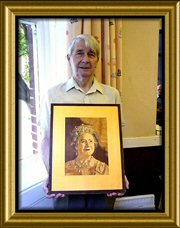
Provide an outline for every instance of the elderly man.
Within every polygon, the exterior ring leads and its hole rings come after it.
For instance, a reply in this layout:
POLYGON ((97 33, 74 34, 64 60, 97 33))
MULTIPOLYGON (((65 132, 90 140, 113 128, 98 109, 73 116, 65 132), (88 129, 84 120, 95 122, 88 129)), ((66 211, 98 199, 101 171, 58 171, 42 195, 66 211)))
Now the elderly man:
MULTIPOLYGON (((121 104, 121 101, 119 93, 115 88, 99 83, 96 79, 95 74, 95 70, 98 63, 100 50, 99 45, 95 38, 90 35, 81 34, 74 38, 69 48, 67 56, 68 61, 72 70, 72 77, 66 82, 53 87, 48 92, 45 98, 42 106, 41 125, 41 132, 42 138, 41 145, 42 157, 48 172, 49 172, 49 153, 50 131, 50 103, 70 103, 99 104, 121 104)), ((113 193, 109 193, 108 195, 102 194, 90 195, 92 194, 80 195, 65 195, 60 193, 48 195, 48 177, 45 183, 44 189, 48 197, 55 197, 55 209, 68 210, 86 210, 90 211, 101 210, 110 210, 113 208, 114 196, 118 196, 121 194, 113 193), (108 203, 109 201, 113 201, 109 204, 108 203), (109 196, 111 200, 107 199, 109 196)), ((127 189, 129 184, 126 177, 126 187, 127 189)))

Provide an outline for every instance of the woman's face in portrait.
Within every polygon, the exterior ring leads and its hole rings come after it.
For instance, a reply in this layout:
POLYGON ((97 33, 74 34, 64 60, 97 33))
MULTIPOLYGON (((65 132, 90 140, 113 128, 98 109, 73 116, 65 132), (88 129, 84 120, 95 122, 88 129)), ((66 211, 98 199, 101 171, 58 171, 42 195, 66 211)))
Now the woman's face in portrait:
POLYGON ((88 133, 83 133, 85 134, 80 135, 78 139, 77 146, 77 150, 78 156, 90 156, 94 153, 95 147, 95 143, 93 135, 92 135, 88 133))
POLYGON ((78 78, 81 77, 86 77, 90 78, 93 73, 94 73, 96 66, 98 62, 98 58, 96 53, 92 50, 91 49, 86 47, 85 44, 84 40, 80 40, 76 45, 71 55, 68 55, 68 61, 69 61, 73 72, 73 76, 78 78))

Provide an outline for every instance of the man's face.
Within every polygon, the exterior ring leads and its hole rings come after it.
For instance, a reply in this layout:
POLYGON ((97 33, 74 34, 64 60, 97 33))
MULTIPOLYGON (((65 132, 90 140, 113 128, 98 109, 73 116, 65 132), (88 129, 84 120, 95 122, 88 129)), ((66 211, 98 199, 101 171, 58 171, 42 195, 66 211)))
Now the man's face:
POLYGON ((79 156, 86 156, 84 157, 90 156, 94 153, 95 147, 95 143, 93 135, 92 135, 88 133, 83 133, 85 134, 80 135, 78 139, 77 148, 77 152, 79 156))
POLYGON ((76 43, 75 47, 71 55, 68 55, 67 57, 70 64, 73 72, 73 76, 78 79, 86 77, 86 78, 90 78, 93 74, 95 70, 96 66, 98 62, 98 58, 96 53, 92 50, 91 49, 86 47, 85 44, 84 40, 81 40, 77 43, 76 43))

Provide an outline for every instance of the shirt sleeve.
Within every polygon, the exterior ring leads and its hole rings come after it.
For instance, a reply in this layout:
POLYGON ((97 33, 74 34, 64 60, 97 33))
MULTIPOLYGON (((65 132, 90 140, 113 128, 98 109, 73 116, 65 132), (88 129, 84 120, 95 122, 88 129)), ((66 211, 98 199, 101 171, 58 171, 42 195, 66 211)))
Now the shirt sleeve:
POLYGON ((48 172, 49 170, 49 164, 50 146, 50 100, 48 94, 47 92, 43 99, 41 103, 40 114, 39 122, 40 128, 40 149, 42 158, 44 163, 47 170, 48 172))

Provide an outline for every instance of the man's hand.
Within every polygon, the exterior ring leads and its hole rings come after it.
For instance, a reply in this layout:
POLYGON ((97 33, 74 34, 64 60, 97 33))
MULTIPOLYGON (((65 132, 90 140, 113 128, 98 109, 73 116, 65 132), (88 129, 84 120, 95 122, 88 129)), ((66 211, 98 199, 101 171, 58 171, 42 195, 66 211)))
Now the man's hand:
MULTIPOLYGON (((107 193, 108 198, 109 197, 114 197, 112 196, 119 197, 117 196, 122 196, 126 193, 119 193, 113 192, 111 193, 107 193)), ((129 182, 125 174, 125 181, 126 189, 129 189, 129 182)))
POLYGON ((47 198, 63 198, 67 195, 61 193, 53 194, 49 194, 49 177, 46 179, 45 180, 43 186, 44 192, 47 198))

